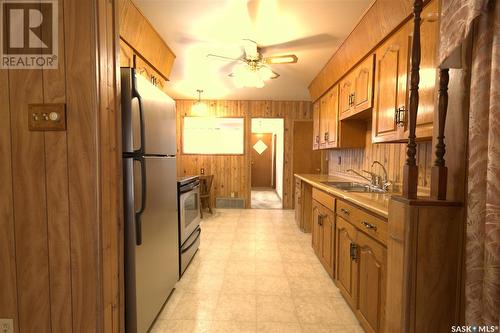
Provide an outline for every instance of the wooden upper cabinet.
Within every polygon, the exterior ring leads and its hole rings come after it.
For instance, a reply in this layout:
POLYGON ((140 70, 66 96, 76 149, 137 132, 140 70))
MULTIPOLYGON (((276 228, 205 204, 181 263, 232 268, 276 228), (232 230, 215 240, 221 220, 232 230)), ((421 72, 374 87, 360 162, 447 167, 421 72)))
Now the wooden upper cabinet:
POLYGON ((317 100, 313 105, 313 150, 318 150, 320 147, 320 106, 321 100, 317 100))
MULTIPOLYGON (((376 54, 375 95, 375 104, 373 109, 372 134, 372 141, 376 143, 383 142, 405 142, 408 138, 409 87, 411 64, 411 51, 413 28, 413 21, 411 20, 406 24, 377 49, 376 54)), ((421 27, 421 56, 419 94, 419 105, 416 130, 417 140, 432 140, 434 112, 437 104, 436 82, 437 78, 437 43, 439 27, 438 1, 432 1, 423 9, 421 27)))
POLYGON ((387 250, 384 246, 365 234, 359 232, 357 236, 357 243, 358 271, 359 276, 358 279, 357 292, 358 304, 357 311, 358 317, 366 331, 375 333, 384 331, 385 315, 386 282, 387 268, 387 250))
POLYGON ((325 132, 324 133, 326 148, 334 148, 338 147, 338 86, 336 85, 328 91, 324 98, 326 102, 325 103, 325 109, 321 111, 321 121, 325 123, 324 128, 325 132))
POLYGON ((408 61, 408 49, 409 43, 408 24, 404 26, 379 47, 376 52, 375 94, 374 99, 374 105, 372 119, 372 142, 384 142, 399 141, 404 134, 404 122, 398 115, 404 117, 407 107, 407 83, 408 61), (400 123, 396 120, 401 119, 400 123))
MULTIPOLYGON (((437 78, 438 66, 437 61, 439 25, 439 16, 438 1, 432 1, 429 5, 425 7, 422 13, 421 30, 421 56, 420 73, 419 96, 419 107, 417 117, 416 135, 418 140, 432 139, 433 133, 434 110, 436 109, 437 101, 437 78)), ((410 22, 410 33, 413 28, 412 22, 410 22)), ((410 38, 410 49, 409 53, 411 56, 411 35, 410 38)), ((408 132, 406 132, 404 137, 408 138, 408 132)), ((409 57, 410 63, 409 70, 411 67, 411 57, 409 57)))
POLYGON ((354 114, 370 109, 373 105, 373 86, 374 60, 374 55, 372 54, 366 59, 357 67, 353 73, 353 81, 354 85, 353 90, 353 100, 354 114))
POLYGON ((319 145, 320 149, 323 149, 327 147, 327 138, 328 122, 326 119, 326 115, 330 112, 328 111, 329 107, 328 95, 324 95, 320 100, 320 108, 319 115, 320 113, 319 121, 320 133, 319 131, 320 139, 319 145))
POLYGON ((353 101, 352 103, 353 98, 354 86, 352 79, 352 75, 349 75, 340 81, 339 86, 339 107, 340 119, 348 118, 351 114, 353 109, 353 101))
POLYGON ((369 109, 373 107, 373 90, 374 56, 373 54, 365 59, 361 64, 356 67, 343 79, 339 82, 339 107, 340 119, 345 119, 369 109))
POLYGON ((134 52, 134 54, 138 55, 160 74, 166 80, 168 80, 175 59, 175 55, 149 22, 131 0, 118 0, 119 8, 118 12, 119 16, 119 32, 121 40, 127 44, 134 52))

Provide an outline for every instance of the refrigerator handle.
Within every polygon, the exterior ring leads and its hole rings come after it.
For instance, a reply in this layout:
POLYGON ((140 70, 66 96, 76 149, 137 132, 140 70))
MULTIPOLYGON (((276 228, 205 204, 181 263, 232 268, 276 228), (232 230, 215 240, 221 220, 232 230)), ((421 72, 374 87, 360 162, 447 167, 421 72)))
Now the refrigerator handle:
POLYGON ((137 89, 137 81, 136 74, 137 76, 135 69, 133 69, 132 72, 132 98, 136 98, 138 99, 139 111, 140 133, 140 147, 136 150, 134 151, 135 153, 143 155, 145 152, 145 136, 144 115, 143 100, 137 89))
POLYGON ((136 241, 136 245, 142 245, 142 226, 141 217, 146 207, 147 183, 145 160, 143 156, 138 156, 133 159, 140 163, 141 171, 141 204, 139 209, 135 213, 135 219, 136 241))

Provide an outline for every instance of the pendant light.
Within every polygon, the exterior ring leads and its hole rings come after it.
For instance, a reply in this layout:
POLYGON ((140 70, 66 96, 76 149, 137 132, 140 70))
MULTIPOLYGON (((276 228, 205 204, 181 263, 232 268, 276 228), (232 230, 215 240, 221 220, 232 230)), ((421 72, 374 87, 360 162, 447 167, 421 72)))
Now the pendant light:
POLYGON ((201 102, 201 93, 203 93, 203 90, 198 90, 200 89, 197 90, 198 94, 198 101, 192 106, 192 110, 191 111, 193 116, 207 116, 208 114, 208 107, 205 103, 201 102))

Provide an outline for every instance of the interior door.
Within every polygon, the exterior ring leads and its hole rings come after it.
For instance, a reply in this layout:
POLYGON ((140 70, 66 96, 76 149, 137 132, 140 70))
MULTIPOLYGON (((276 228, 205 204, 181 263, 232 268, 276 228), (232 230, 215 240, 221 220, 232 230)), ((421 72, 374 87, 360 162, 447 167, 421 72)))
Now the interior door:
POLYGON ((273 188, 273 160, 274 156, 273 145, 273 134, 268 133, 258 134, 253 133, 252 136, 251 148, 252 154, 251 152, 252 161, 251 182, 252 188, 273 188))

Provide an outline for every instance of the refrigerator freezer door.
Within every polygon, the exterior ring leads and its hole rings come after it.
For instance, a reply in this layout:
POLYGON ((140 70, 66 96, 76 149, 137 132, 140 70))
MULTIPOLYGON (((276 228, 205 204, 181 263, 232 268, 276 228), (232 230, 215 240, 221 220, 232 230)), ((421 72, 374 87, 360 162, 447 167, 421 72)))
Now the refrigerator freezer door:
POLYGON ((160 157, 145 157, 142 163, 128 159, 124 159, 126 177, 132 177, 134 190, 125 192, 133 196, 132 200, 126 198, 126 254, 126 320, 127 332, 146 333, 154 321, 175 285, 179 273, 177 205, 176 182, 175 174, 176 170, 176 158, 160 157), (142 199, 141 187, 146 184, 146 194, 144 209, 140 219, 142 239, 141 245, 137 245, 137 228, 135 218, 135 214, 142 199), (141 168, 145 168, 146 178, 146 183, 142 185, 141 168))
POLYGON ((175 103, 172 99, 142 76, 135 74, 135 70, 128 68, 122 68, 122 112, 124 140, 123 145, 125 152, 132 152, 142 149, 142 153, 146 155, 168 155, 172 156, 176 155, 176 124, 175 103), (142 117, 142 127, 141 124, 141 115, 142 117))

